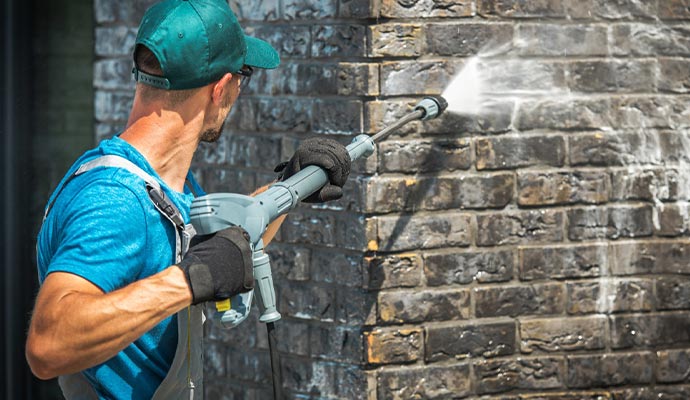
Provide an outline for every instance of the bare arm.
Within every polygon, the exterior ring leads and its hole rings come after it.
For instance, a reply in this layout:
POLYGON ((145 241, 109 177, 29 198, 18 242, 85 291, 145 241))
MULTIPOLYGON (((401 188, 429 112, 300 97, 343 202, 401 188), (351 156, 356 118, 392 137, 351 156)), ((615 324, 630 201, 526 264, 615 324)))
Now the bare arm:
MULTIPOLYGON (((288 214, 284 214, 275 219, 272 223, 269 224, 264 233, 263 238, 264 246, 267 246, 273 239, 277 233, 280 227, 288 214)), ((251 196, 255 196, 267 190, 270 186, 270 184, 259 188, 249 195, 251 196)))
POLYGON ((191 304, 192 295, 182 270, 174 265, 159 273, 115 291, 105 294, 88 280, 69 273, 56 272, 48 275, 39 292, 29 330, 26 348, 26 356, 33 373, 42 380, 83 370, 108 360, 164 319, 191 304))

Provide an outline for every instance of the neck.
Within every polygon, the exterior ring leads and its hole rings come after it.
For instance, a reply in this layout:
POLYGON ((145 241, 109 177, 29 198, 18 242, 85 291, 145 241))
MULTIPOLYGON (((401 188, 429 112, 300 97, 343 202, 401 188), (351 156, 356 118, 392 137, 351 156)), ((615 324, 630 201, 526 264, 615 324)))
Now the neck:
POLYGON ((191 164, 194 153, 199 143, 199 134, 203 124, 203 113, 198 113, 194 118, 185 118, 178 112, 159 108, 155 110, 138 107, 136 99, 125 131, 119 136, 139 151, 146 159, 166 184, 176 191, 183 192, 185 180, 191 164))

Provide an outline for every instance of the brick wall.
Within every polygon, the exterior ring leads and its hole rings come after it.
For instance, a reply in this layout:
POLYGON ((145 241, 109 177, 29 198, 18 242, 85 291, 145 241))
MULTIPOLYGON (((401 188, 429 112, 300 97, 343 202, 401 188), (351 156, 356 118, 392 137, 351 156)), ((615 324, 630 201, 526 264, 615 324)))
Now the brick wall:
MULTIPOLYGON (((505 49, 484 61, 496 65, 495 87, 542 90, 542 95, 500 98, 490 115, 443 117, 425 124, 413 123, 381 145, 373 158, 357 163, 344 200, 325 206, 301 206, 291 214, 271 250, 279 300, 283 384, 291 398, 436 399, 462 398, 525 399, 690 399, 690 252, 688 207, 690 64, 690 3, 686 0, 466 0, 231 1, 248 32, 272 42, 284 59, 279 70, 257 73, 250 91, 241 96, 219 144, 201 148, 194 166, 208 191, 247 192, 273 178, 272 165, 290 156, 300 139, 319 134, 348 142, 356 133, 377 131, 409 109, 424 93, 440 93, 471 56, 499 43, 505 49)), ((96 60, 95 68, 97 133, 101 138, 123 125, 131 98, 130 51, 144 3, 96 0, 96 60)), ((208 398, 270 399, 269 367, 265 330, 254 312, 251 320, 232 332, 208 325, 207 386, 208 398)))

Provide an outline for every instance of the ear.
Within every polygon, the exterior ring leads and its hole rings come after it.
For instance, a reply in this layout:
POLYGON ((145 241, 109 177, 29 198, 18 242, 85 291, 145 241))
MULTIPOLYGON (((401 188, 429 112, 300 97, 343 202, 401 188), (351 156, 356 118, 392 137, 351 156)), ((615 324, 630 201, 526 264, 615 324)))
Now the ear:
POLYGON ((227 72, 221 79, 214 84, 211 95, 212 95, 212 102, 216 105, 220 105, 224 97, 225 91, 229 88, 228 84, 233 78, 233 74, 227 72))

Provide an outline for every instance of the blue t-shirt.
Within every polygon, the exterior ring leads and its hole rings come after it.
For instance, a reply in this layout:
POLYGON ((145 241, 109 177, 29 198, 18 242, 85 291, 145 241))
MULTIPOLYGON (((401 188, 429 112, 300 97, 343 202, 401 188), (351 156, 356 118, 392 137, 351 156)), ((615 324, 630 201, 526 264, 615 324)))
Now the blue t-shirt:
MULTIPOLYGON (((41 284, 51 272, 67 272, 83 277, 107 293, 118 289, 162 271, 175 263, 174 256, 176 233, 171 222, 163 217, 151 202, 143 180, 125 169, 112 167, 99 167, 71 179, 59 193, 39 233, 37 243, 38 271, 41 284)), ((170 369, 177 343, 177 320, 175 315, 167 318, 108 361, 82 372, 102 399, 150 399, 170 369)), ((174 191, 163 182, 155 171, 138 151, 118 136, 101 143, 98 147, 87 152, 75 162, 59 187, 84 163, 103 155, 119 155, 129 160, 159 181, 166 195, 180 211, 186 224, 189 222, 189 209, 194 196, 186 186, 184 194, 174 191)), ((188 177, 197 196, 204 194, 189 173, 188 177)), ((51 197, 50 204, 57 193, 57 189, 51 197)))

